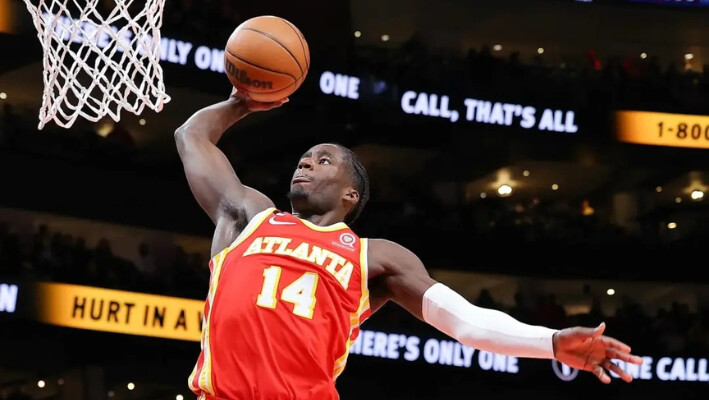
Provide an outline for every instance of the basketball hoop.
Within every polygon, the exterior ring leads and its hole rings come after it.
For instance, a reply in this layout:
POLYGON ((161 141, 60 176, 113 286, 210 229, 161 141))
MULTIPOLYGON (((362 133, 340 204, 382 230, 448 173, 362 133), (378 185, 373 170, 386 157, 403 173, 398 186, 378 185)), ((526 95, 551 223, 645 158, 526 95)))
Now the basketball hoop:
POLYGON ((38 129, 42 130, 45 124, 53 120, 61 127, 70 128, 79 116, 95 122, 107 115, 119 122, 122 108, 139 116, 146 107, 160 113, 164 104, 170 101, 170 97, 166 94, 160 62, 160 30, 162 23, 164 0, 127 0, 116 0, 114 9, 101 9, 107 2, 98 0, 23 0, 32 16, 43 50, 43 70, 44 89, 38 129))

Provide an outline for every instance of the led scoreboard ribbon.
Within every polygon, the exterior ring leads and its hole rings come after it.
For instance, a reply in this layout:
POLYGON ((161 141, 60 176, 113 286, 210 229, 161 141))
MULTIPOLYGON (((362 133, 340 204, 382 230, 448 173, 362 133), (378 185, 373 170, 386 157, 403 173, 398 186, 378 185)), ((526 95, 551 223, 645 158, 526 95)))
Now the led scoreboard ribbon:
POLYGON ((709 149, 709 116, 637 111, 617 111, 615 115, 615 127, 617 139, 624 142, 648 145, 709 149))

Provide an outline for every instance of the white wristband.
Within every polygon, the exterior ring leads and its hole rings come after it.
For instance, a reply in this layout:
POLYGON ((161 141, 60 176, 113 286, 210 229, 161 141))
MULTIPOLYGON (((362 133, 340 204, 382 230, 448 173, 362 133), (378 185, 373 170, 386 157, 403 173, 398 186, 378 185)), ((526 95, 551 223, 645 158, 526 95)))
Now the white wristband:
POLYGON ((425 292, 423 298, 422 310, 424 321, 463 344, 473 348, 498 354, 529 358, 541 358, 554 359, 554 354, 552 337, 557 330, 545 327, 525 324, 505 313, 497 310, 478 307, 472 304, 459 294, 441 283, 436 283, 425 292))

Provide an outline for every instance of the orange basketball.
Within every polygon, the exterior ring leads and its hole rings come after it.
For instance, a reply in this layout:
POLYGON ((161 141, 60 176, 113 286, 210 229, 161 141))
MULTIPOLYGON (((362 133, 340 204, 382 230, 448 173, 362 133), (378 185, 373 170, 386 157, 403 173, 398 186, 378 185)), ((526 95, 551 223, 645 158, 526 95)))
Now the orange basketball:
POLYGON ((254 100, 266 102, 277 101, 290 95, 298 89, 306 77, 310 63, 310 56, 308 44, 299 29, 289 21, 276 16, 258 16, 245 21, 238 26, 227 40, 225 51, 225 70, 230 81, 239 91, 247 93, 254 100))

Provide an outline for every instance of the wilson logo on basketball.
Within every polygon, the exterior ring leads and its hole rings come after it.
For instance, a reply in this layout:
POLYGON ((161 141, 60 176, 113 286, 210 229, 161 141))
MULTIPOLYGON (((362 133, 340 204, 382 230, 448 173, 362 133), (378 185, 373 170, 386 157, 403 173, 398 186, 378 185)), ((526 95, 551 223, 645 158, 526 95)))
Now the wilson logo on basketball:
POLYGON ((234 65, 227 59, 225 63, 226 65, 227 73, 243 84, 257 88, 263 88, 272 89, 272 81, 264 81, 252 79, 248 76, 245 70, 239 68, 234 65))

